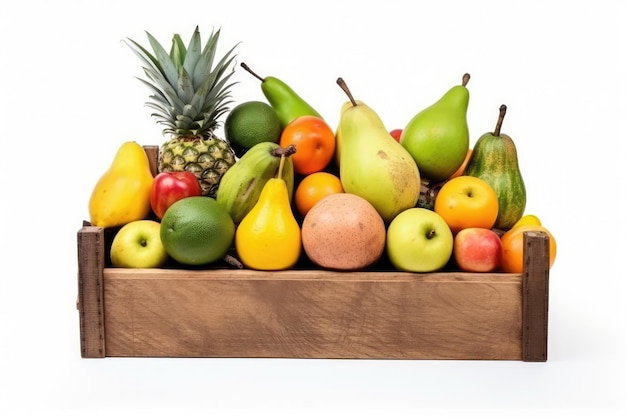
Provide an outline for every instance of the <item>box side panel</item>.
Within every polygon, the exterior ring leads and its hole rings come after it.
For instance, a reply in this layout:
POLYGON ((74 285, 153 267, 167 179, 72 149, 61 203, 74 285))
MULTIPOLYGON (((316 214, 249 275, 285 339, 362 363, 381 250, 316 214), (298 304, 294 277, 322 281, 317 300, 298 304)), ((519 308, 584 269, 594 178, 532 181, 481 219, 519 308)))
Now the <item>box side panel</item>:
POLYGON ((549 236, 543 232, 526 232, 524 238, 524 248, 525 266, 523 275, 522 316, 523 323, 522 330, 522 360, 530 362, 547 362, 549 279, 550 264, 549 259, 549 236))
POLYGON ((105 262, 104 246, 105 246, 103 229, 98 227, 84 226, 77 233, 78 271, 78 294, 77 307, 79 315, 81 356, 85 358, 101 358, 105 356, 105 346, 103 288, 103 270, 105 262))
POLYGON ((361 358, 448 359, 499 359, 520 360, 521 354, 521 281, 513 279, 496 282, 386 280, 281 280, 179 279, 173 278, 107 279, 105 274, 106 326, 107 356, 204 357, 361 358))

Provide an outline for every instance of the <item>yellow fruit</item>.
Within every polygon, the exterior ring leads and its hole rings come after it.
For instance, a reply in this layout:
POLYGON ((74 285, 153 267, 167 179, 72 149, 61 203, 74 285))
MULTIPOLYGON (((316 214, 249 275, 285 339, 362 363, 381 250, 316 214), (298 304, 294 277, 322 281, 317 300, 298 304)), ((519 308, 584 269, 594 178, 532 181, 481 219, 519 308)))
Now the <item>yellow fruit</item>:
POLYGON ((160 234, 162 243, 166 251, 172 258, 180 263, 188 265, 202 265, 214 262, 224 257, 232 244, 235 232, 235 225, 225 208, 212 197, 204 196, 193 196, 178 200, 167 209, 161 221, 161 229, 160 234))
POLYGON ((275 110, 269 104, 259 101, 249 101, 240 104, 233 108, 229 113, 224 124, 225 137, 240 158, 248 149, 261 142, 269 142, 278 143, 282 130, 280 122, 275 110))
POLYGON ((540 220, 536 215, 530 214, 528 214, 523 216, 514 224, 512 228, 514 228, 520 226, 531 225, 536 226, 540 226, 542 225, 540 220))
MULTIPOLYGON (((281 177, 283 164, 281 163, 277 177, 269 179, 264 186, 257 202, 242 220, 236 230, 235 247, 238 255, 242 263, 249 268, 260 270, 282 270, 287 269, 295 265, 299 258, 302 248, 300 227, 293 214, 285 181, 281 177)), ((280 160, 284 163, 285 158, 283 154, 280 160)))
POLYGON ((151 210, 149 195, 153 180, 148 159, 142 146, 135 142, 129 141, 122 144, 118 150, 110 167, 100 178, 93 189, 89 202, 90 221, 93 226, 106 227, 121 226, 130 222, 146 218, 151 210))

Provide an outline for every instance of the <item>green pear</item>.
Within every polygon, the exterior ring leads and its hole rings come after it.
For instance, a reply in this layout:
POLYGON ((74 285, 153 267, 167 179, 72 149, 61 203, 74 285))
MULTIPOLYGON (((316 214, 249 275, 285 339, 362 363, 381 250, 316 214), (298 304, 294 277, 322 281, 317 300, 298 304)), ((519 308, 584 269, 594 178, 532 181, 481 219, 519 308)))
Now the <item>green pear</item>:
POLYGON ((243 68, 261 81, 261 88, 264 95, 270 104, 275 110, 283 128, 288 124, 299 116, 310 115, 322 118, 320 114, 288 85, 284 81, 272 76, 262 77, 253 72, 247 64, 241 63, 243 68))
POLYGON ((519 165, 516 145, 510 136, 501 132, 501 128, 508 107, 504 104, 499 107, 498 119, 494 131, 481 135, 475 144, 470 158, 464 171, 464 175, 477 177, 487 182, 495 191, 498 198, 498 214, 494 225, 496 229, 507 230, 512 228, 523 215, 525 210, 527 195, 525 185, 519 165))
POLYGON ((404 129, 399 142, 405 147, 415 160, 423 177, 432 181, 442 181, 448 179, 462 164, 469 148, 469 130, 467 120, 467 112, 469 100, 469 92, 466 85, 470 78, 469 74, 464 74, 462 84, 452 87, 435 103, 416 114, 408 123, 404 129))
POLYGON ((349 98, 341 114, 338 129, 341 139, 341 151, 339 159, 340 178, 345 192, 356 194, 371 203, 387 224, 398 214, 404 210, 416 206, 420 191, 420 173, 415 162, 407 150, 390 135, 379 115, 363 102, 354 99, 343 79, 339 78, 337 82, 349 98))

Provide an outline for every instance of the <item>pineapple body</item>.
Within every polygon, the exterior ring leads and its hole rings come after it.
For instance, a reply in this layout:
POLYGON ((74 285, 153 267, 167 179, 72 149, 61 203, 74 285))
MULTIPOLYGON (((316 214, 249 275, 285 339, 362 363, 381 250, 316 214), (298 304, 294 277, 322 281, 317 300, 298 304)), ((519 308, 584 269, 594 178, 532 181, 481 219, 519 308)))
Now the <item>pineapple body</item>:
POLYGON ((235 154, 227 142, 215 136, 204 137, 177 137, 168 141, 161 146, 159 152, 159 163, 158 168, 159 172, 184 171, 194 172, 199 181, 204 195, 215 197, 222 176, 235 162, 235 154))

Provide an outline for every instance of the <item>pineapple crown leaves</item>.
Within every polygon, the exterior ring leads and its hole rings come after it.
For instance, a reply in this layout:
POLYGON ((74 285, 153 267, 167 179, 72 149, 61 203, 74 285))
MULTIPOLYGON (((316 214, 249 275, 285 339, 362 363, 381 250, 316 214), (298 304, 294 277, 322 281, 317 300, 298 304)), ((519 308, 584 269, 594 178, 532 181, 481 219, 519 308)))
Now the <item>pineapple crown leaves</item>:
POLYGON ((227 72, 235 58, 234 51, 237 45, 233 46, 221 59, 218 63, 214 65, 215 55, 221 30, 213 31, 203 49, 198 27, 197 26, 187 47, 177 33, 173 36, 171 49, 169 54, 150 33, 146 33, 154 54, 132 39, 128 39, 130 47, 143 63, 143 70, 148 80, 140 79, 153 93, 146 105, 156 111, 151 115, 156 118, 157 122, 166 126, 163 132, 178 135, 204 135, 216 128, 220 117, 227 111, 230 104, 230 90, 235 83, 226 84, 234 72, 234 68, 227 72))

